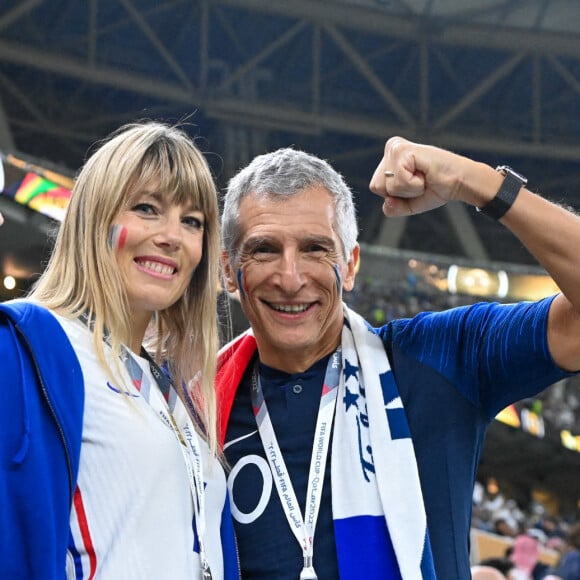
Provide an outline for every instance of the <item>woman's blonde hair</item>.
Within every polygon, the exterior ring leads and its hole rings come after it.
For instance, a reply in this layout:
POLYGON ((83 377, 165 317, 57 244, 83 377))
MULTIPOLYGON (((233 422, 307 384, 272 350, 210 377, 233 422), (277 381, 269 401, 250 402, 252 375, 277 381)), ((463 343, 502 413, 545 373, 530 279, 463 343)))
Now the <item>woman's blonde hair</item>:
POLYGON ((133 193, 153 182, 176 203, 190 203, 204 214, 203 255, 183 296, 167 309, 156 313, 148 331, 148 345, 155 360, 167 364, 178 392, 188 402, 184 388, 200 370, 201 378, 192 401, 193 412, 213 451, 217 449, 216 426, 216 404, 214 384, 218 343, 217 303, 219 256, 220 249, 217 193, 210 169, 205 158, 183 129, 155 121, 147 121, 123 126, 106 139, 84 165, 76 180, 65 218, 60 228, 48 265, 31 293, 32 298, 59 313, 73 318, 85 312, 93 325, 95 351, 100 362, 111 375, 116 373, 106 362, 103 345, 105 333, 117 361, 123 344, 132 345, 130 313, 125 287, 109 237, 110 229, 119 213, 126 208, 133 193))

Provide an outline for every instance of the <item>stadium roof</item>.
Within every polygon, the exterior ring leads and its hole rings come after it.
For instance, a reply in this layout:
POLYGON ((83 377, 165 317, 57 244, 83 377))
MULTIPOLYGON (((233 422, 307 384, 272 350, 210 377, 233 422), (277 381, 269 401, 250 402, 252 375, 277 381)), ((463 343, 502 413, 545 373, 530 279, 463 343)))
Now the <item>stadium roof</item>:
MULTIPOLYGON (((0 7, 0 149, 55 165, 72 176, 83 162, 90 144, 125 122, 141 118, 160 118, 170 121, 187 120, 213 166, 220 186, 256 153, 291 144, 329 159, 345 176, 357 193, 362 242, 497 261, 534 262, 503 228, 459 204, 408 220, 384 220, 378 199, 368 192, 368 183, 386 138, 395 134, 453 149, 493 164, 508 163, 528 177, 531 187, 580 208, 580 28, 580 3, 570 0, 264 0, 5 0, 0 7)), ((13 241, 0 240, 3 247, 27 241, 15 231, 13 241)))

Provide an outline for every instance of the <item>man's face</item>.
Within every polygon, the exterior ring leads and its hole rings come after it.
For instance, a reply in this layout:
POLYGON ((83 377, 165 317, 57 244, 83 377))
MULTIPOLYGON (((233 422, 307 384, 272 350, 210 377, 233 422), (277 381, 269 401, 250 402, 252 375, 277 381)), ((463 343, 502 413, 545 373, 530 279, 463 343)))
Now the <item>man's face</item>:
POLYGON ((332 197, 324 188, 307 188, 293 197, 274 200, 250 196, 243 199, 239 215, 241 235, 239 269, 235 273, 227 267, 228 288, 231 292, 238 288, 243 309, 252 327, 259 346, 261 360, 270 366, 289 372, 297 372, 305 369, 339 345, 343 321, 342 290, 352 290, 355 277, 355 266, 358 259, 358 246, 346 262, 341 243, 334 229, 335 215, 332 197))

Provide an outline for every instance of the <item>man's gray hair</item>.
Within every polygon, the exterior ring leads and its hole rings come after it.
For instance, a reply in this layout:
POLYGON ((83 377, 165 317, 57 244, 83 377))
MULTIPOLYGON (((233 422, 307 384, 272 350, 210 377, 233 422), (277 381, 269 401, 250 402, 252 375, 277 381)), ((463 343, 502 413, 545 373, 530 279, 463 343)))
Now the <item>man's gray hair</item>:
POLYGON ((311 187, 322 187, 330 193, 334 201, 336 220, 336 232, 342 244, 346 260, 357 244, 358 229, 352 193, 341 175, 327 162, 311 154, 290 148, 282 149, 255 157, 251 163, 239 172, 229 181, 224 201, 221 230, 222 234, 222 243, 228 254, 230 263, 234 264, 237 260, 238 246, 241 234, 239 220, 239 212, 242 199, 247 196, 254 196, 282 200, 311 187))

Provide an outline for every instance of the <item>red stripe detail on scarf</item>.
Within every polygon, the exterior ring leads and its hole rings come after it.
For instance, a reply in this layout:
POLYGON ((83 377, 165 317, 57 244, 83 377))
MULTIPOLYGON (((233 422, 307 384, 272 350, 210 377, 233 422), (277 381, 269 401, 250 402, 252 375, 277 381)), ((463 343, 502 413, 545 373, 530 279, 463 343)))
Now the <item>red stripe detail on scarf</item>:
POLYGON ((89 571, 88 580, 92 580, 96 574, 97 560, 89 528, 80 488, 77 486, 73 500, 81 535, 85 549, 89 559, 90 568, 89 571))

